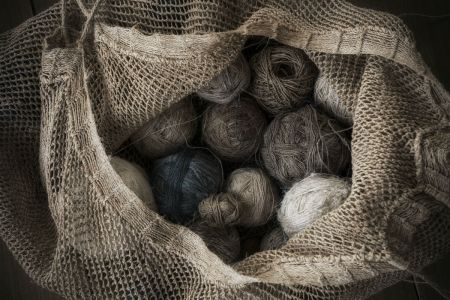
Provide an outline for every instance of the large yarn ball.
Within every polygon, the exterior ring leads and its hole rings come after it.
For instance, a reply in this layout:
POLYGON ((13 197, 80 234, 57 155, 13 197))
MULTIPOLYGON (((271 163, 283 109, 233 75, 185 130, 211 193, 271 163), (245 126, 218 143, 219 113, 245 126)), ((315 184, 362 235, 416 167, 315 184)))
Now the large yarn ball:
POLYGON ((205 86, 198 91, 197 90, 197 95, 202 98, 209 101, 221 104, 226 104, 236 99, 242 91, 246 89, 249 85, 251 76, 250 73, 250 69, 247 61, 243 55, 240 53, 236 60, 232 62, 229 66, 213 79, 205 86))
POLYGON ((115 156, 110 158, 110 162, 112 166, 115 171, 121 178, 124 184, 140 199, 152 210, 157 211, 157 207, 148 178, 145 172, 141 167, 136 164, 127 161, 121 158, 115 156))
POLYGON ((140 153, 152 159, 159 158, 174 153, 193 139, 196 133, 197 125, 197 114, 190 98, 174 105, 170 108, 151 120, 131 137, 131 141, 140 153))
POLYGON ((248 98, 242 97, 238 100, 224 105, 215 104, 208 107, 204 114, 202 126, 202 138, 206 145, 212 149, 220 158, 230 161, 243 161, 249 158, 257 152, 262 140, 265 128, 267 124, 265 115, 253 101, 248 98))
POLYGON ((157 204, 160 212, 176 222, 184 222, 192 219, 197 211, 199 202, 211 195, 218 192, 222 183, 222 172, 221 163, 213 156, 205 151, 189 149, 185 149, 180 152, 155 161, 152 170, 150 179, 157 204))
POLYGON ((239 256, 240 250, 240 237, 238 231, 233 227, 212 227, 208 225, 205 221, 198 221, 189 226, 190 229, 201 237, 209 249, 218 256, 226 263, 231 263, 237 260, 239 256))
POLYGON ((352 116, 349 110, 342 102, 335 90, 332 86, 330 82, 327 78, 323 76, 319 76, 316 82, 315 87, 314 93, 315 97, 315 101, 319 108, 343 123, 348 124, 352 124, 352 116))
POLYGON ((210 224, 215 226, 230 225, 238 225, 250 227, 259 226, 265 224, 274 215, 276 207, 279 201, 279 195, 276 187, 270 179, 261 169, 251 168, 243 168, 234 171, 230 176, 227 184, 226 193, 222 193, 217 195, 212 195, 201 202, 199 206, 199 212, 201 217, 210 224))
POLYGON ((256 99, 261 106, 270 113, 274 115, 294 110, 308 101, 311 95, 313 90, 318 71, 314 64, 306 55, 302 50, 288 46, 278 45, 273 45, 265 48, 251 59, 250 63, 253 70, 253 80, 250 87, 250 92, 256 99))
POLYGON ((350 161, 350 156, 349 143, 343 135, 340 127, 332 120, 318 113, 311 106, 307 106, 296 111, 276 117, 269 125, 264 135, 264 140, 261 150, 261 154, 264 164, 270 175, 277 179, 284 187, 288 187, 295 182, 305 177, 313 172, 324 173, 339 174, 347 169, 350 161))
POLYGON ((275 250, 280 248, 287 242, 288 238, 281 227, 276 227, 262 238, 260 245, 260 250, 262 251, 271 250, 275 250))
POLYGON ((341 205, 349 195, 351 190, 351 185, 350 181, 333 175, 325 174, 315 174, 315 173, 302 180, 292 186, 284 196, 277 214, 278 219, 285 233, 290 237, 297 233, 302 231, 313 223, 318 219, 341 205))

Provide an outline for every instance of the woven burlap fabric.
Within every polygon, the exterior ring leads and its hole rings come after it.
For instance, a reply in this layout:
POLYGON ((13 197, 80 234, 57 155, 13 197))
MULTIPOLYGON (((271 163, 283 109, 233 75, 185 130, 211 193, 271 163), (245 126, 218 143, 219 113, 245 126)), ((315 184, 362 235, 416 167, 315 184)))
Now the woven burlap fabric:
POLYGON ((283 1, 206 0, 162 1, 112 0, 101 4, 84 43, 77 43, 85 18, 75 3, 67 4, 65 30, 61 30, 60 4, 55 6, 0 37, 0 236, 29 275, 41 285, 71 299, 170 299, 362 299, 420 269, 450 250, 450 169, 450 97, 428 70, 415 49, 413 38, 402 22, 394 16, 359 8, 338 0, 319 1, 313 0, 283 1), (172 224, 148 209, 121 181, 108 162, 108 156, 116 154, 131 134, 149 119, 204 85, 234 59, 250 35, 265 36, 305 50, 331 84, 345 107, 353 116, 352 149, 352 192, 344 205, 289 241, 282 249, 259 253, 228 267, 208 250, 200 238, 184 227, 172 224))

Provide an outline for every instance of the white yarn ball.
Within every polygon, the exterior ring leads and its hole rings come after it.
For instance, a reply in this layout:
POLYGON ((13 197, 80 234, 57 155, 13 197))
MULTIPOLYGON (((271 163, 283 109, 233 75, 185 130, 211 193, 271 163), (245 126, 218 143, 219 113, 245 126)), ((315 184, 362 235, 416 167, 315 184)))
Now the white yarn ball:
POLYGON ((278 211, 278 219, 285 233, 290 237, 297 233, 302 231, 313 223, 317 219, 340 206, 349 195, 351 188, 349 180, 340 178, 333 175, 323 174, 316 174, 314 173, 306 178, 294 184, 285 195, 278 211))
POLYGON ((315 87, 314 91, 315 101, 320 108, 324 111, 332 116, 338 120, 346 124, 352 124, 352 116, 350 112, 346 106, 342 102, 337 94, 331 85, 328 79, 321 75, 316 81, 315 87))
POLYGON ((143 201, 151 210, 157 211, 157 207, 155 202, 150 184, 147 176, 145 172, 141 167, 136 164, 127 161, 121 158, 117 157, 111 157, 110 162, 112 166, 116 172, 121 178, 123 182, 131 191, 135 193, 137 197, 143 201))

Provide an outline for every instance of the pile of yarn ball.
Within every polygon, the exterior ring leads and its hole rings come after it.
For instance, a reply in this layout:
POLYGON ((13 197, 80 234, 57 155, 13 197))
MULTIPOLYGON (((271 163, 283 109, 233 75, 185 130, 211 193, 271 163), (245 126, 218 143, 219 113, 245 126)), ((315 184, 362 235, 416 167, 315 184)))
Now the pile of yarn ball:
POLYGON ((196 134, 197 126, 197 115, 191 99, 186 99, 174 105, 170 108, 151 120, 132 136, 131 140, 135 147, 145 156, 152 159, 166 156, 175 152, 183 146, 192 141, 196 134))
POLYGON ((210 196, 201 202, 199 206, 199 212, 201 217, 213 226, 231 225, 252 226, 259 226, 264 224, 271 218, 274 213, 279 200, 278 192, 276 187, 270 179, 261 169, 251 168, 236 169, 229 177, 227 185, 226 192, 210 196))
POLYGON ((294 184, 285 195, 283 199, 280 207, 277 213, 278 220, 286 234, 290 237, 297 233, 302 231, 309 226, 316 220, 321 217, 340 206, 349 195, 351 188, 351 183, 347 180, 333 175, 325 174, 311 174, 310 176, 294 184))
POLYGON ((319 74, 317 67, 302 50, 278 44, 271 43, 250 58, 250 64, 242 53, 227 67, 207 84, 196 91, 198 98, 191 96, 174 105, 151 120, 130 138, 131 143, 137 150, 138 160, 146 158, 145 166, 150 165, 148 178, 143 168, 117 157, 111 158, 111 165, 128 188, 151 209, 177 223, 187 226, 204 240, 207 247, 226 263, 231 263, 254 252, 253 247, 262 251, 280 249, 296 234, 301 232, 341 205, 350 194, 351 186, 349 179, 337 176, 348 176, 351 159, 350 143, 338 121, 351 125, 351 115, 333 88, 330 80, 319 74), (255 236, 246 235, 246 230, 258 232, 255 236), (197 126, 201 118, 201 128, 197 126), (330 119, 329 114, 338 120, 330 119), (228 180, 223 183, 224 175, 228 180))
POLYGON ((152 210, 157 211, 157 207, 148 178, 145 171, 141 167, 136 164, 127 161, 119 157, 114 156, 110 158, 110 163, 114 170, 120 177, 125 185, 147 206, 152 210))
POLYGON ((242 161, 249 158, 258 151, 267 122, 264 114, 252 99, 246 97, 243 97, 230 103, 221 105, 217 104, 210 105, 207 109, 204 114, 202 126, 202 138, 206 145, 212 149, 220 158, 230 161, 242 161))
POLYGON ((211 80, 208 84, 197 92, 198 96, 206 100, 220 104, 224 104, 229 103, 236 99, 242 91, 248 87, 250 82, 250 69, 247 61, 241 53, 235 61, 231 64, 217 76, 211 80))
POLYGON ((154 195, 160 212, 176 222, 185 222, 191 220, 195 215, 197 211, 198 205, 201 201, 210 195, 218 192, 222 183, 222 170, 221 163, 216 158, 206 151, 194 150, 187 148, 179 152, 155 161, 151 173, 150 178, 153 188, 154 195))
POLYGON ((212 227, 208 225, 205 221, 197 221, 188 227, 201 237, 205 242, 208 248, 222 259, 226 263, 231 263, 235 261, 239 256, 240 250, 240 237, 238 232, 236 228, 232 227, 212 227))
POLYGON ((256 99, 261 106, 270 113, 274 115, 290 111, 300 106, 309 101, 310 95, 314 89, 314 85, 317 75, 317 69, 302 50, 281 45, 272 45, 265 48, 259 53, 252 57, 250 64, 253 71, 253 79, 250 88, 250 92, 256 99))
POLYGON ((343 136, 339 134, 341 128, 323 115, 319 114, 310 106, 306 106, 296 111, 277 116, 269 125, 264 135, 264 141, 261 150, 261 155, 268 172, 281 183, 284 187, 288 187, 295 182, 313 172, 320 172, 338 174, 345 171, 350 161, 350 153, 348 143, 343 136))

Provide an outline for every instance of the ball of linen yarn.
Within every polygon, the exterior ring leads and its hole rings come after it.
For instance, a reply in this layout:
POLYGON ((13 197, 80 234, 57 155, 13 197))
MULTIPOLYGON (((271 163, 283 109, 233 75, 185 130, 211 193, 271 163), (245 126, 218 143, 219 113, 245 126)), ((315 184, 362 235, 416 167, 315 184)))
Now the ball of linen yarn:
POLYGON ((261 241, 260 248, 261 251, 271 250, 275 250, 280 248, 287 242, 288 238, 281 227, 277 227, 265 235, 264 236, 261 241))
POLYGON ((226 263, 231 263, 237 260, 239 256, 240 250, 240 237, 238 232, 236 228, 232 227, 212 227, 208 225, 205 221, 198 221, 189 226, 190 229, 197 234, 202 238, 209 249, 218 256, 226 263))
POLYGON ((220 104, 226 104, 236 99, 242 91, 246 89, 249 85, 251 76, 250 73, 250 69, 247 61, 243 55, 240 53, 236 60, 232 62, 229 66, 213 79, 205 86, 196 92, 198 96, 206 100, 220 104))
POLYGON ((176 222, 184 222, 192 219, 197 211, 199 202, 209 196, 218 192, 222 183, 222 170, 220 161, 206 151, 189 149, 187 148, 179 152, 155 161, 151 173, 150 179, 157 204, 160 212, 176 222))
POLYGON ((348 196, 351 190, 351 185, 349 180, 326 174, 311 174, 310 176, 294 184, 285 195, 278 210, 277 215, 278 220, 286 234, 290 237, 297 233, 302 231, 319 218, 340 206, 348 196))
POLYGON ((230 225, 238 225, 250 227, 263 225, 271 218, 275 211, 276 206, 279 201, 278 191, 276 187, 270 179, 261 169, 253 168, 242 168, 234 171, 229 177, 225 193, 211 195, 200 203, 199 208, 200 216, 211 225, 217 226, 230 225))
POLYGON ((141 154, 151 159, 159 158, 174 153, 193 139, 196 133, 197 125, 197 118, 195 109, 190 99, 186 99, 174 105, 150 121, 145 125, 131 137, 131 141, 141 154))
POLYGON ((350 112, 346 106, 342 102, 336 92, 331 85, 329 80, 323 76, 319 76, 316 82, 315 87, 314 93, 315 97, 315 101, 319 108, 343 123, 348 124, 352 124, 352 116, 350 112))
POLYGON ((135 193, 137 197, 143 201, 151 210, 157 211, 157 207, 148 178, 145 172, 141 167, 136 164, 127 161, 121 158, 115 156, 110 158, 110 162, 112 166, 115 171, 121 178, 123 182, 131 191, 135 193))
POLYGON ((264 135, 263 144, 261 148, 261 154, 264 164, 270 175, 277 179, 284 187, 288 187, 295 182, 314 172, 336 174, 338 174, 346 170, 350 161, 350 152, 348 142, 344 136, 340 133, 341 129, 333 120, 328 118, 324 115, 318 113, 309 105, 293 112, 278 116, 270 123, 264 135))
POLYGON ((302 50, 284 45, 272 45, 265 48, 260 52, 253 56, 250 62, 253 73, 253 79, 250 88, 250 92, 265 110, 274 115, 291 111, 309 101, 310 96, 314 88, 314 83, 317 76, 317 68, 302 50))
POLYGON ((238 100, 224 105, 215 104, 208 107, 204 114, 202 125, 202 138, 206 145, 217 154, 220 158, 230 161, 243 161, 256 153, 261 143, 265 128, 267 124, 266 119, 264 114, 254 102, 248 98, 242 97, 238 100))

